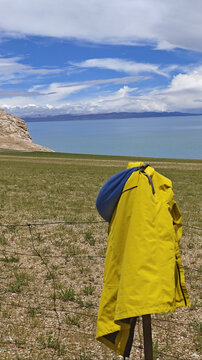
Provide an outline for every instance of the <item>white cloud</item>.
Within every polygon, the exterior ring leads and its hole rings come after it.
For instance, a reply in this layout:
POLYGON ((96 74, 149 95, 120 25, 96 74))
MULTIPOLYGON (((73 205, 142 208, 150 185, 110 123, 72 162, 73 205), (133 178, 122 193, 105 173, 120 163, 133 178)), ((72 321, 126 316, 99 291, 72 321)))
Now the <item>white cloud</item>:
MULTIPOLYGON (((0 86, 4 85, 13 84, 18 84, 22 82, 29 77, 36 81, 37 78, 41 78, 45 76, 50 76, 65 72, 67 68, 52 68, 48 67, 36 68, 22 63, 23 58, 17 57, 0 57, 0 86)), ((66 90, 66 94, 77 91, 77 89, 95 85, 111 83, 118 84, 123 84, 140 81, 148 79, 148 77, 144 76, 136 76, 132 75, 134 76, 129 76, 107 79, 89 80, 81 82, 77 82, 60 84, 61 89, 64 87, 68 87, 72 90, 66 90)), ((1 97, 7 94, 9 96, 30 96, 31 93, 20 90, 5 90, 1 89, 0 92, 1 97)), ((135 72, 125 71, 127 73, 136 73, 139 71, 135 72)), ((31 94, 33 95, 43 95, 39 93, 37 94, 31 94)), ((46 93, 53 92, 48 90, 46 93)), ((103 65, 105 61, 103 58, 103 65)), ((124 61, 122 65, 124 67, 124 61)), ((78 64, 76 68, 78 70, 78 64)), ((128 63, 128 68, 130 65, 128 63)), ((118 65, 118 58, 117 63, 118 65)), ((117 69, 118 72, 118 66, 117 69)))
POLYGON ((192 90, 201 92, 202 90, 202 66, 197 67, 197 68, 186 74, 182 74, 180 73, 174 77, 169 87, 168 92, 171 91, 179 91, 192 90))
POLYGON ((194 111, 197 107, 198 99, 202 99, 202 65, 201 67, 196 68, 188 73, 184 74, 179 74, 174 76, 168 87, 164 89, 155 89, 147 94, 141 94, 134 99, 136 105, 138 104, 140 108, 140 111, 156 111, 155 109, 159 109, 158 111, 194 111))
POLYGON ((81 85, 87 85, 91 86, 96 85, 102 85, 111 83, 114 84, 126 84, 135 82, 139 82, 145 80, 146 80, 150 77, 146 76, 127 76, 125 77, 114 78, 106 79, 88 80, 81 82, 65 83, 64 82, 63 87, 69 87, 81 85))
POLYGON ((52 108, 63 105, 66 101, 69 95, 83 90, 89 86, 87 85, 73 85, 68 87, 64 87, 62 83, 53 83, 47 86, 39 85, 33 86, 28 92, 26 96, 23 94, 17 94, 12 97, 6 97, 0 98, 0 106, 8 108, 13 108, 18 107, 23 109, 25 107, 27 110, 27 106, 30 106, 30 102, 32 106, 36 106, 36 108, 46 106, 48 103, 48 108, 52 108), (30 94, 30 96, 27 95, 30 94))
MULTIPOLYGON (((127 77, 105 79, 89 80, 81 82, 59 83, 52 83, 48 85, 35 85, 27 91, 24 91, 18 88, 14 89, 0 89, 0 98, 5 98, 2 101, 6 100, 10 104, 19 103, 19 97, 21 98, 21 102, 27 103, 31 101, 25 98, 33 98, 37 105, 42 103, 45 101, 39 97, 44 96, 46 100, 52 103, 56 106, 58 102, 60 103, 70 95, 90 87, 99 85, 112 84, 118 85, 119 84, 126 84, 143 81, 149 78, 145 76, 125 76, 127 77)), ((16 74, 11 73, 12 77, 16 74)))
POLYGON ((39 92, 35 91, 25 91, 18 89, 0 89, 0 97, 6 98, 7 97, 26 97, 41 96, 48 95, 48 93, 43 93, 43 94, 39 92))
POLYGON ((31 66, 23 64, 22 62, 22 58, 18 57, 0 57, 0 84, 13 84, 21 82, 24 79, 29 76, 37 76, 39 77, 59 73, 63 71, 63 69, 49 68, 35 68, 31 66))
POLYGON ((95 96, 90 98, 83 95, 82 91, 93 85, 78 83, 75 85, 64 87, 63 83, 53 83, 48 86, 34 86, 29 92, 37 92, 45 96, 30 96, 30 98, 24 97, 4 98, 0 99, 0 106, 10 109, 13 113, 18 115, 42 114, 48 114, 50 115, 68 113, 92 113, 120 111, 135 111, 139 112, 144 111, 177 111, 188 112, 202 109, 201 101, 202 97, 202 65, 184 74, 181 73, 173 77, 168 86, 162 89, 143 90, 125 85, 120 87, 117 91, 108 91, 99 96, 95 96), (80 91, 79 98, 75 101, 70 100, 69 95, 80 91), (32 105, 30 108, 30 102, 32 105))
POLYGON ((1 18, 0 30, 6 34, 13 36, 26 35, 36 35, 81 39, 93 42, 120 44, 148 43, 153 45, 160 49, 171 49, 175 47, 194 50, 202 51, 202 43, 201 39, 202 29, 201 13, 202 13, 202 0, 171 0, 167 1, 157 0, 101 0, 90 0, 86 1, 80 0, 42 0, 29 1, 25 0, 0 0, 1 18))
MULTIPOLYGON (((32 91, 39 90, 41 94, 45 93, 44 94, 48 93, 50 94, 46 96, 46 102, 49 103, 56 105, 54 106, 58 105, 64 101, 69 95, 80 91, 86 89, 90 85, 83 85, 81 84, 64 87, 64 83, 53 83, 47 86, 35 86, 29 90, 32 91)), ((38 99, 38 104, 44 103, 43 99, 39 98, 38 99)))
POLYGON ((94 59, 89 59, 79 63, 72 63, 72 65, 77 66, 80 68, 99 68, 113 70, 119 72, 123 72, 129 74, 150 73, 155 73, 164 76, 168 76, 168 73, 160 69, 160 66, 158 65, 147 63, 138 63, 133 61, 125 60, 117 58, 96 58, 94 59))

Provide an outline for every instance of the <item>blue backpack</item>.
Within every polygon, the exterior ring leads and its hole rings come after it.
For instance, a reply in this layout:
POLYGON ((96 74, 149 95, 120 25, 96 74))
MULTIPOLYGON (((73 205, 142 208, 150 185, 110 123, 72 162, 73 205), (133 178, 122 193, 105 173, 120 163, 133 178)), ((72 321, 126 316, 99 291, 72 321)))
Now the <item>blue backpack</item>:
POLYGON ((138 167, 134 167, 129 169, 127 169, 116 174, 109 178, 105 184, 103 185, 98 194, 96 201, 96 206, 99 213, 107 222, 110 222, 114 211, 116 207, 120 197, 123 189, 126 182, 133 172, 142 169, 142 165, 138 167))

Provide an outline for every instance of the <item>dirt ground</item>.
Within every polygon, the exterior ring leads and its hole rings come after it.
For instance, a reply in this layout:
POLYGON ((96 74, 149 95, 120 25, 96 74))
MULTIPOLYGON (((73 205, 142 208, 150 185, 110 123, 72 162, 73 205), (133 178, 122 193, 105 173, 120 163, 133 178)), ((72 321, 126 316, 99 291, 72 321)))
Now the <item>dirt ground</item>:
MULTIPOLYGON (((99 216, 95 207, 95 199, 100 188, 110 176, 126 167, 127 161, 120 159, 78 158, 57 156, 53 158, 44 154, 40 156, 12 155, 0 153, 0 169, 1 173, 0 186, 0 276, 1 280, 0 293, 0 359, 5 360, 67 360, 116 360, 121 358, 95 340, 97 310, 102 289, 108 225, 99 216)), ((182 360, 201 359, 201 305, 200 301, 201 267, 201 237, 202 221, 200 216, 201 202, 201 184, 202 162, 186 161, 163 161, 153 160, 149 162, 157 170, 172 180, 176 199, 183 216, 184 228, 181 243, 181 253, 189 295, 192 303, 191 307, 178 309, 175 313, 152 315, 153 347, 154 359, 165 360, 177 359, 182 360)), ((144 359, 142 325, 142 319, 138 318, 131 356, 131 360, 144 359)))

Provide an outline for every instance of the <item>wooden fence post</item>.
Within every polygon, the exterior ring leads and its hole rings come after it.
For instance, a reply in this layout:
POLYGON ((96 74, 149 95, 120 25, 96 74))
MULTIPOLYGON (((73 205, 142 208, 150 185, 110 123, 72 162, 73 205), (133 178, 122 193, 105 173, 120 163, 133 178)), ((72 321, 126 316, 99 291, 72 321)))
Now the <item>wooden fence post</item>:
POLYGON ((151 320, 151 316, 149 313, 148 315, 144 315, 142 316, 143 322, 143 329, 144 347, 144 354, 145 360, 153 360, 153 354, 152 339, 152 335, 151 320))

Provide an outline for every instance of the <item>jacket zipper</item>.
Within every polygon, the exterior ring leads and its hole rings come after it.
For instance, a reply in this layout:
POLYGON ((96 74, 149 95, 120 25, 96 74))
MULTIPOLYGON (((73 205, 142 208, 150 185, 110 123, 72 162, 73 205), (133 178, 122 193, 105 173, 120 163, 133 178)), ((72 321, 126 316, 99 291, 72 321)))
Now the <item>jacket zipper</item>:
POLYGON ((177 262, 176 263, 178 272, 179 280, 180 287, 183 297, 185 304, 186 307, 187 305, 187 303, 185 295, 183 291, 181 280, 181 278, 179 266, 177 262))

